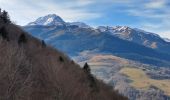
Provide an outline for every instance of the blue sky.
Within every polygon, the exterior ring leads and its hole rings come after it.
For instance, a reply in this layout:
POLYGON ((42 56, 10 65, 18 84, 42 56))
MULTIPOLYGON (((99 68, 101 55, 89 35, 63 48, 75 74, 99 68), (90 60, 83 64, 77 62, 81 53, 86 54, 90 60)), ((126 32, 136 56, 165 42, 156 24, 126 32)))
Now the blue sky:
POLYGON ((11 17, 12 21, 20 25, 24 25, 32 21, 33 21, 39 17, 42 16, 49 14, 56 14, 63 18, 66 21, 72 22, 73 21, 81 21, 93 26, 99 26, 104 25, 111 26, 120 25, 129 26, 135 28, 139 28, 148 31, 156 33, 162 36, 163 37, 170 38, 170 0, 0 0, 0 7, 8 11, 11 17))

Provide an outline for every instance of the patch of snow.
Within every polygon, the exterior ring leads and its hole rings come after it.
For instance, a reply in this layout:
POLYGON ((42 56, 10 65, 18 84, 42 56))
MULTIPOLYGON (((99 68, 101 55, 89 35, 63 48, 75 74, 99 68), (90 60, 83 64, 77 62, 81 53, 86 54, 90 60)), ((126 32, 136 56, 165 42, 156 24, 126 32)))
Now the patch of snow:
POLYGON ((51 17, 52 18, 47 19, 45 23, 42 25, 47 25, 54 21, 55 20, 51 17))
POLYGON ((112 27, 106 26, 108 27, 104 26, 100 26, 96 29, 98 29, 102 32, 109 31, 110 33, 117 34, 121 34, 123 32, 130 32, 132 29, 126 26, 118 26, 112 27))
POLYGON ((170 39, 168 38, 163 38, 165 41, 170 43, 170 39))
POLYGON ((102 32, 105 32, 107 29, 108 28, 104 26, 100 26, 96 28, 98 29, 102 32))

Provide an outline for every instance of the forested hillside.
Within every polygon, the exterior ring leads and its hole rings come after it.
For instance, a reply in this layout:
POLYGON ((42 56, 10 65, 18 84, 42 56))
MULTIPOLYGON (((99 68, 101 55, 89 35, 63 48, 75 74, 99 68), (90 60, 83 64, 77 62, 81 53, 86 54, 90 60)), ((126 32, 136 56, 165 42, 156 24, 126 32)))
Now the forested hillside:
POLYGON ((126 98, 120 95, 111 88, 91 75, 89 65, 85 64, 84 68, 80 68, 78 64, 71 60, 65 55, 61 52, 49 46, 43 41, 35 38, 29 35, 20 28, 19 26, 12 24, 6 11, 0 12, 0 100, 126 100, 126 98))

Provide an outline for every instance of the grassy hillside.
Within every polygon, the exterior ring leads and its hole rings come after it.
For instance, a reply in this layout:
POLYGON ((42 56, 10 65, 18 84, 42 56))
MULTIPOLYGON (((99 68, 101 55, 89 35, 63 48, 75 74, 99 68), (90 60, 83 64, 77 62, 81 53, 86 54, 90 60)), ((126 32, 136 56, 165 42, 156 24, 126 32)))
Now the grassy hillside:
POLYGON ((21 28, 15 25, 5 21, 1 16, 0 18, 0 100, 126 100, 126 98, 113 91, 112 88, 106 85, 102 82, 96 79, 89 73, 82 69, 65 55, 64 54, 49 46, 47 46, 44 42, 37 39, 29 35, 25 32, 21 30, 21 28))

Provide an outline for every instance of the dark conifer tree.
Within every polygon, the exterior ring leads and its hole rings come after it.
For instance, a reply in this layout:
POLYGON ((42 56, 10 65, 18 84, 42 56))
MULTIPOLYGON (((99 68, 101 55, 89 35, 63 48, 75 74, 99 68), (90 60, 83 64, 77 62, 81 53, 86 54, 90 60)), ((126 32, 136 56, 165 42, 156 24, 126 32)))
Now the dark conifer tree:
POLYGON ((84 67, 83 68, 85 72, 87 72, 88 77, 87 75, 89 82, 89 87, 91 87, 92 91, 92 92, 97 91, 99 91, 97 89, 97 85, 95 79, 91 73, 91 70, 88 64, 89 63, 85 63, 84 67))
POLYGON ((10 23, 11 22, 9 17, 8 12, 7 12, 4 10, 1 15, 2 20, 6 23, 10 23))
POLYGON ((90 68, 88 64, 86 62, 83 68, 86 72, 90 73, 90 68))
POLYGON ((20 35, 18 39, 18 44, 24 43, 28 42, 27 41, 25 34, 24 33, 20 35))
POLYGON ((46 44, 44 40, 41 41, 42 47, 46 47, 46 44))
POLYGON ((62 56, 59 56, 59 61, 64 62, 64 58, 63 60, 62 56))
POLYGON ((9 41, 8 32, 7 32, 5 27, 1 27, 3 28, 0 28, 0 36, 5 40, 9 41))

